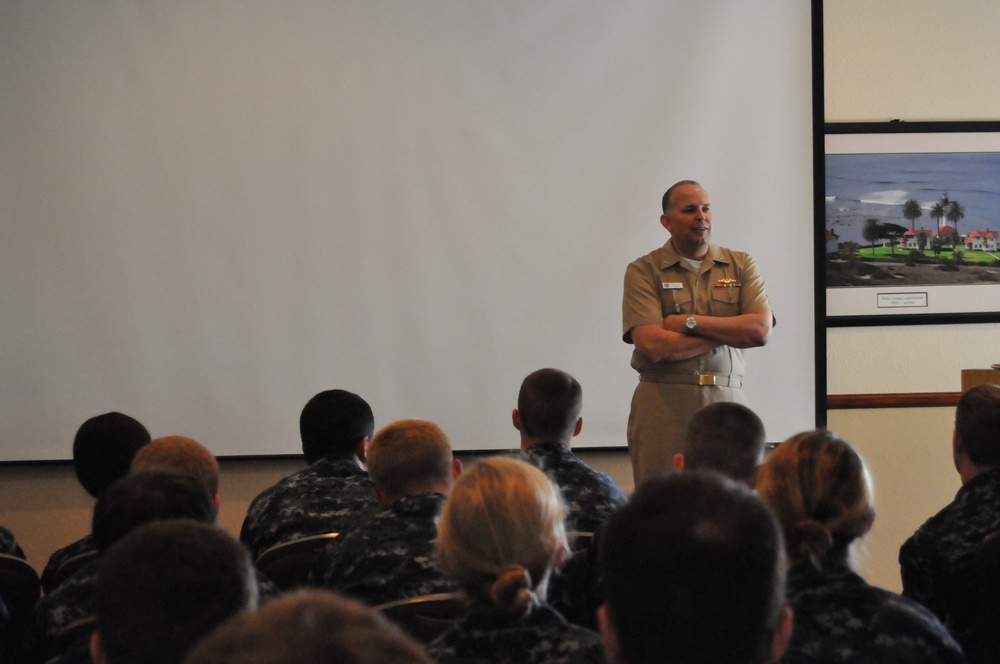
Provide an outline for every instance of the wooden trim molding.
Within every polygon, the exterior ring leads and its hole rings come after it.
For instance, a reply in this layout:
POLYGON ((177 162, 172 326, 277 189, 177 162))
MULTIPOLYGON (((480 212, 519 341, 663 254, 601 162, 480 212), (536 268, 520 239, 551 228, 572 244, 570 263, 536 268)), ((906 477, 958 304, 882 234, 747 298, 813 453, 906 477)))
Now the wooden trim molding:
POLYGON ((923 407, 956 407, 962 392, 929 392, 925 393, 891 393, 827 395, 827 408, 831 410, 836 409, 906 408, 923 407))

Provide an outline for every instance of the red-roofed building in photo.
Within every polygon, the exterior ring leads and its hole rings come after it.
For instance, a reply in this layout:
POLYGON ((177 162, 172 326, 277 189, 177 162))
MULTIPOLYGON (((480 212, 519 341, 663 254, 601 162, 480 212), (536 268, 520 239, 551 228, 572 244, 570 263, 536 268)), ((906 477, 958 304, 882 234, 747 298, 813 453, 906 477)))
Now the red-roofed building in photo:
POLYGON ((993 252, 997 252, 998 235, 998 231, 984 230, 986 231, 974 230, 965 238, 965 245, 967 250, 971 250, 993 252))

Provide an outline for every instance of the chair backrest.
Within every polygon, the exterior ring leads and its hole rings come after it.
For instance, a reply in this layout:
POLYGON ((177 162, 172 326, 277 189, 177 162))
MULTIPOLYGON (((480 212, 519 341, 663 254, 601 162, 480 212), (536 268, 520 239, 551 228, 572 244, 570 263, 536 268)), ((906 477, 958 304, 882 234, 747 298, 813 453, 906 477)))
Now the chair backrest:
POLYGON ((319 559, 322 549, 337 537, 340 533, 326 533, 324 534, 305 537, 278 544, 267 549, 258 557, 255 565, 260 572, 282 590, 288 590, 307 585, 309 572, 319 559))
POLYGON ((61 563, 46 581, 46 585, 43 589, 47 594, 60 585, 82 567, 97 556, 97 549, 92 549, 84 551, 67 559, 61 563))
POLYGON ((48 660, 45 664, 60 664, 90 662, 89 647, 91 636, 96 627, 96 617, 88 616, 72 622, 60 631, 55 638, 53 645, 53 652, 58 653, 48 660))
POLYGON ((420 642, 428 643, 454 625, 464 616, 467 610, 467 605, 461 593, 438 593, 399 600, 376 606, 376 610, 395 623, 420 642))
POLYGON ((38 575, 34 568, 23 559, 16 556, 5 554, 0 554, 0 596, 15 621, 26 616, 41 595, 41 589, 38 575))

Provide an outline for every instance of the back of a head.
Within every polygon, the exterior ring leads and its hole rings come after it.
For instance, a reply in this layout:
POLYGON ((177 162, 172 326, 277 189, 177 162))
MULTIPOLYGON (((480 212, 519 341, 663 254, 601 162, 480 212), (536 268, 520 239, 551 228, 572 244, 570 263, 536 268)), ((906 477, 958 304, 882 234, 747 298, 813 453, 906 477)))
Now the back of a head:
POLYGON ((358 395, 344 390, 335 389, 322 392, 312 397, 302 410, 299 421, 303 453, 310 464, 324 457, 350 455, 361 440, 372 435, 374 430, 374 419, 372 411, 368 403, 358 395))
POLYGON ((96 503, 93 516, 92 532, 96 547, 101 551, 105 551, 116 541, 138 526, 153 521, 182 518, 211 523, 215 521, 215 502, 202 481, 188 474, 164 469, 147 469, 130 473, 110 486, 96 503))
POLYGON ((1000 466, 1000 386, 992 384, 982 384, 969 389, 961 396, 956 411, 955 429, 960 434, 963 446, 968 457, 975 465, 981 467, 1000 466))
POLYGON ((86 491, 95 497, 99 497, 110 484, 126 474, 129 470, 131 461, 139 449, 151 441, 150 434, 142 424, 130 416, 117 412, 110 412, 87 419, 77 431, 73 443, 74 470, 79 481, 86 491))
POLYGON ((522 382, 518 397, 517 405, 523 433, 532 438, 549 438, 560 439, 571 438, 575 424, 580 415, 582 404, 582 389, 578 381, 569 374, 558 369, 544 368, 529 374, 522 382))
POLYGON ((200 443, 190 438, 182 436, 168 436, 155 439, 141 449, 133 459, 131 467, 133 471, 154 468, 165 468, 192 475, 204 482, 210 493, 214 495, 218 493, 220 473, 218 461, 214 455, 200 443))
POLYGON ((177 664, 198 640, 216 626, 242 610, 257 606, 257 586, 249 555, 239 542, 215 525, 176 519, 141 525, 110 548, 101 559, 95 584, 94 605, 100 642, 109 664, 177 664))
POLYGON ((740 404, 729 402, 719 402, 705 406, 696 412, 689 424, 683 447, 685 468, 714 470, 736 480, 752 486, 756 469, 762 458, 765 440, 765 432, 763 422, 752 410, 740 404))
POLYGON ((862 459, 850 445, 833 433, 823 430, 799 433, 778 446, 758 471, 757 492, 770 505, 782 525, 791 561, 796 563, 808 560, 818 567, 822 566, 824 557, 829 554, 849 561, 849 545, 869 531, 875 516, 870 475, 862 459))
POLYGON ((567 546, 564 522, 565 509, 559 492, 542 472, 527 463, 504 457, 493 457, 478 462, 458 479, 442 511, 438 525, 437 551, 440 568, 460 584, 471 598, 491 603, 502 612, 518 615, 527 614, 539 599, 535 591, 541 592, 553 561, 567 546))
POLYGON ((440 484, 450 482, 453 458, 449 441, 442 429, 435 423, 423 420, 407 419, 394 422, 380 429, 369 442, 367 453, 367 464, 369 475, 376 488, 380 489, 395 497, 402 497, 429 485, 440 484))
POLYGON ((667 661, 722 664, 754 664, 767 661, 784 599, 785 561, 780 529, 773 515, 749 488, 711 471, 684 471, 653 478, 641 484, 627 505, 610 518, 601 540, 600 565, 604 579, 607 606, 624 662, 637 664, 667 661))
POLYGON ((349 664, 430 664, 430 660, 422 648, 371 608, 326 591, 304 590, 282 596, 269 602, 256 612, 242 614, 219 627, 193 649, 185 660, 185 664, 326 664, 330 662, 349 664))

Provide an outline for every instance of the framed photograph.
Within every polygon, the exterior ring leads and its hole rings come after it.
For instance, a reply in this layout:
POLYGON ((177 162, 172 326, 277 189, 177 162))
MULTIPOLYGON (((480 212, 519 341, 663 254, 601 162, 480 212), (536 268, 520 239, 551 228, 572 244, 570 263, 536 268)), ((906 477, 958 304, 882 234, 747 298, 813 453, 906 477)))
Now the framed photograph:
POLYGON ((823 268, 816 271, 825 295, 827 324, 831 326, 1000 321, 1000 122, 894 123, 835 123, 826 125, 822 202, 816 206, 824 210, 817 222, 817 256, 822 255, 823 268))

